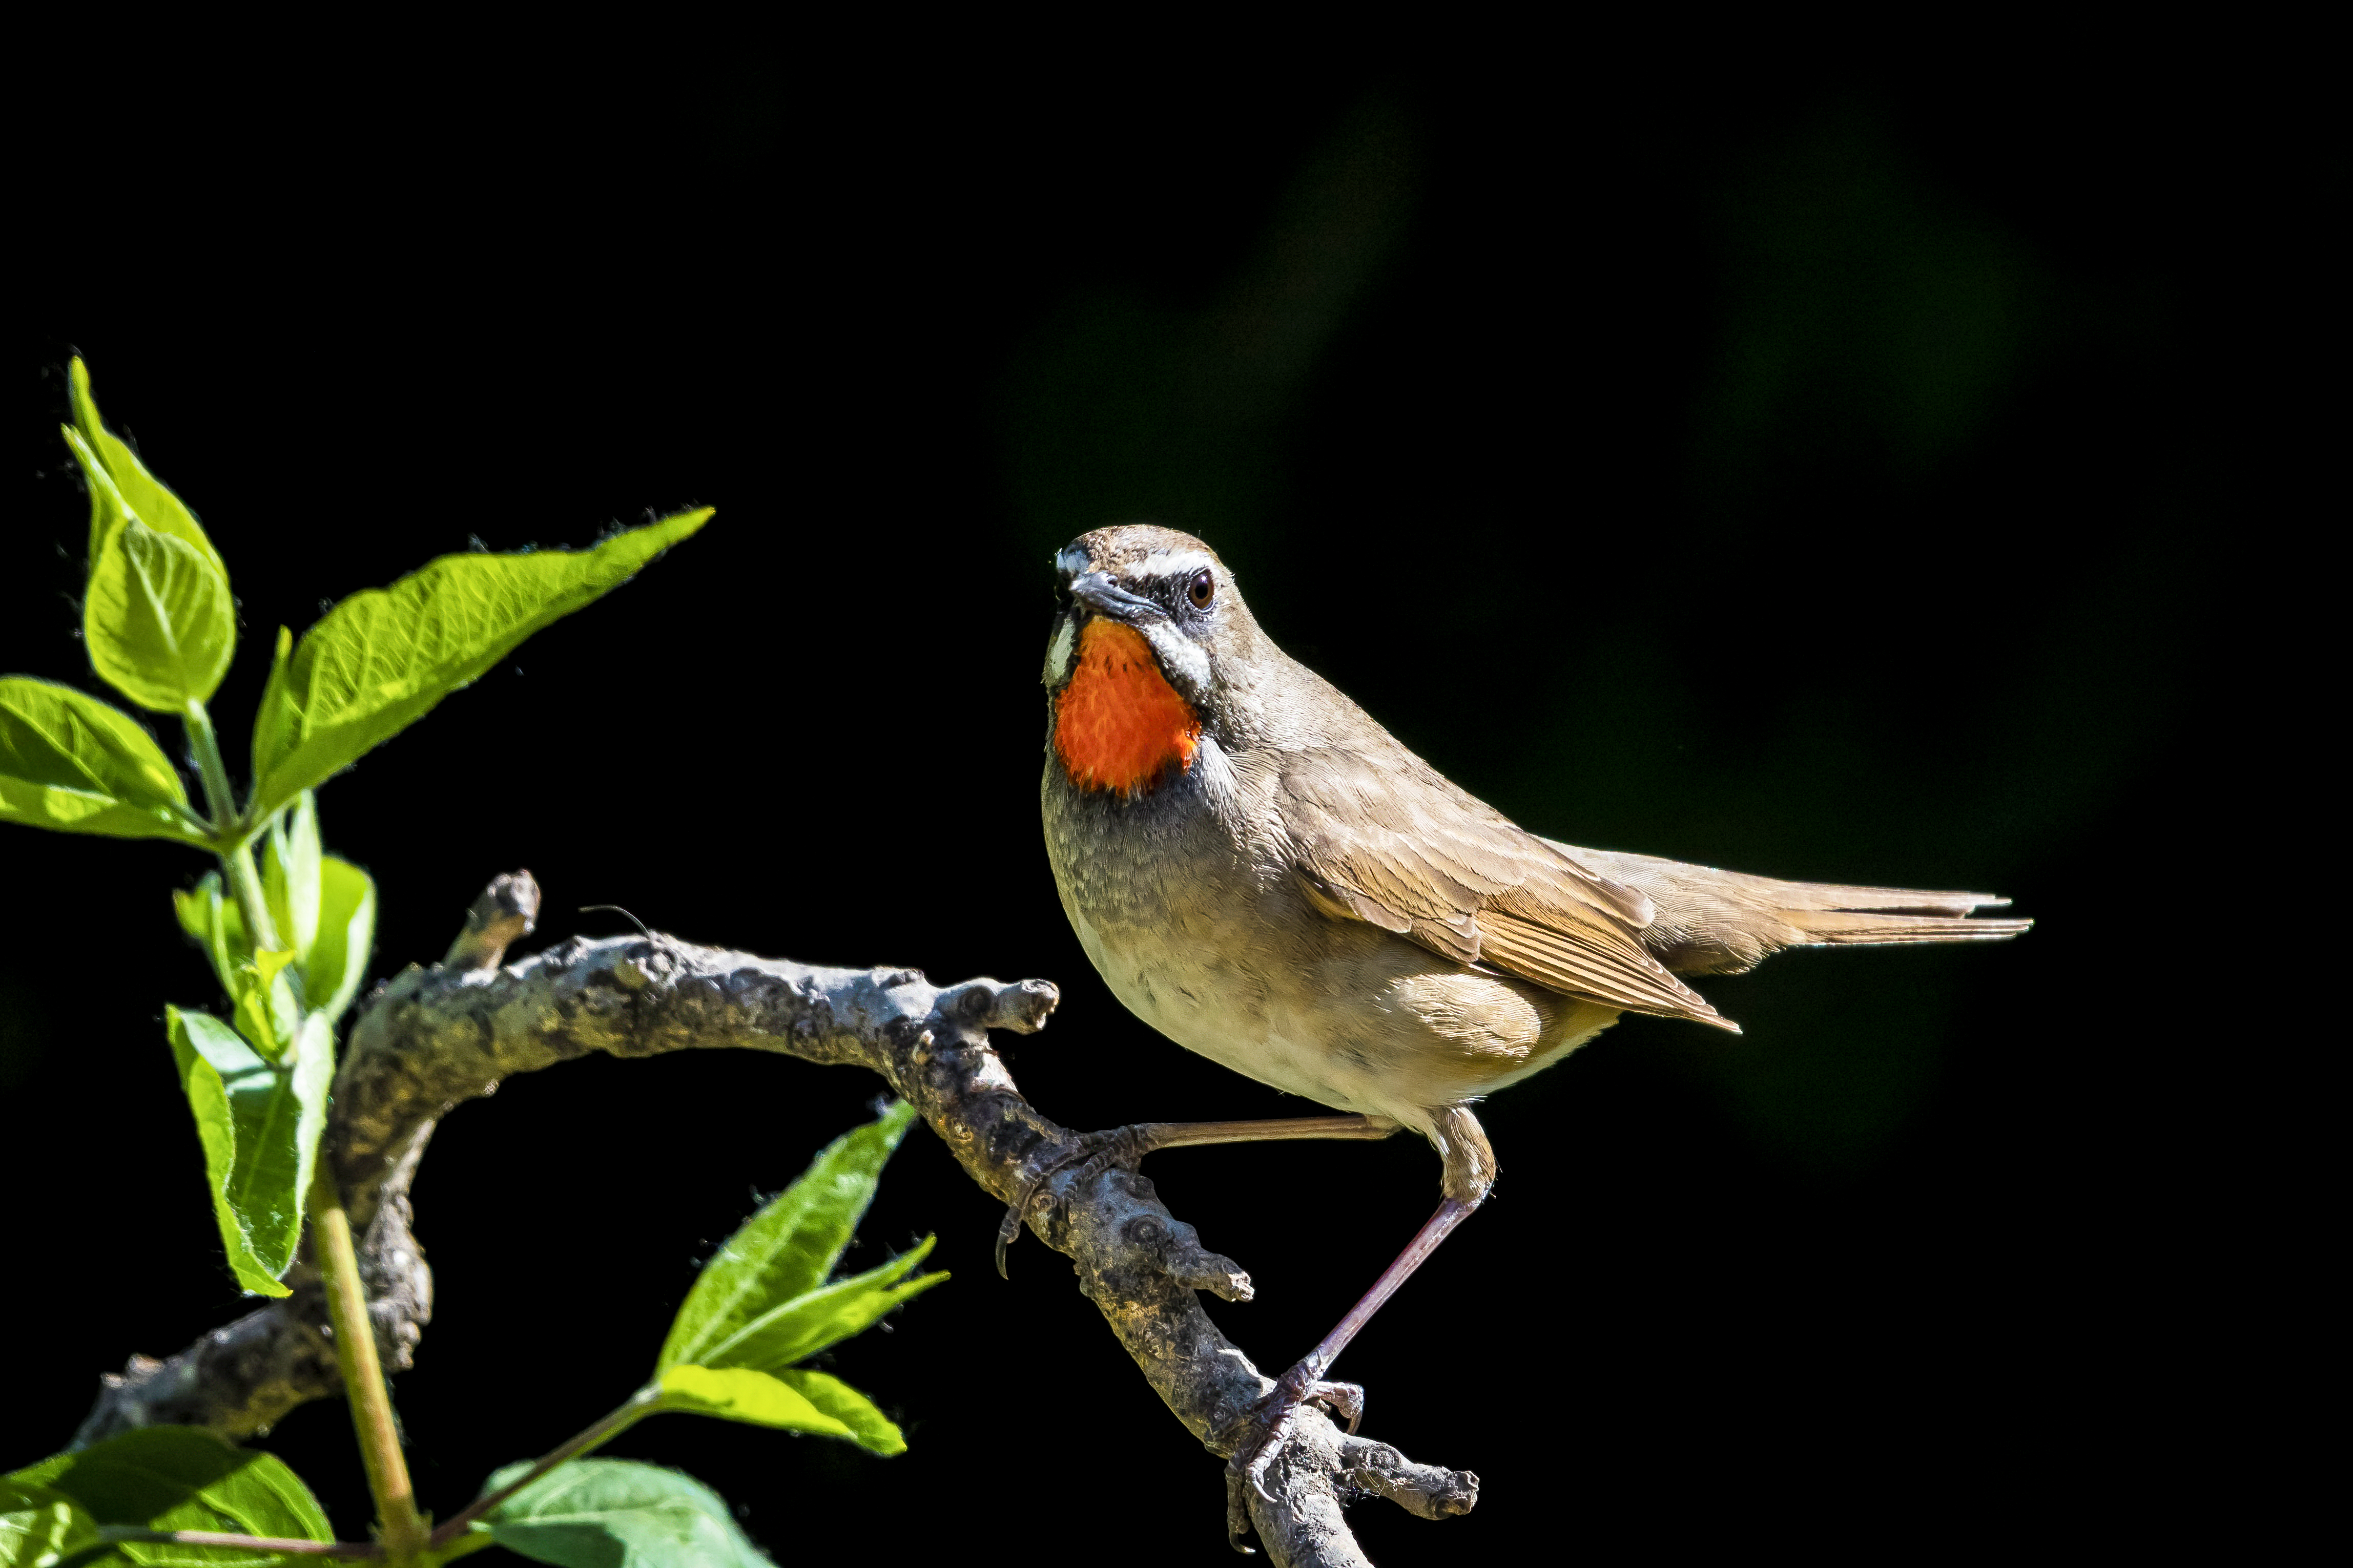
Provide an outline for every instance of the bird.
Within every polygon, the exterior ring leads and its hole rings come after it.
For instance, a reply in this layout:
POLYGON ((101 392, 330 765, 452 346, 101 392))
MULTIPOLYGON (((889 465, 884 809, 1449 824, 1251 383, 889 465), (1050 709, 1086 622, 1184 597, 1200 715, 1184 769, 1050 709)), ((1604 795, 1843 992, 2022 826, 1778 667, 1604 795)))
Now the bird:
POLYGON ((1975 914, 2010 902, 1994 895, 1784 881, 1632 853, 1581 848, 1530 831, 1450 781, 1337 689, 1281 649, 1253 617, 1224 561, 1198 537, 1134 522, 1084 532, 1054 556, 1054 611, 1043 668, 1048 726, 1040 792, 1045 844, 1062 908, 1088 959, 1121 1004, 1177 1045, 1338 1115, 1134 1126, 1085 1135, 1029 1176, 999 1230, 998 1267, 1043 1181, 1075 1163, 1129 1166, 1154 1149, 1271 1139, 1422 1137, 1440 1157, 1440 1207, 1345 1317, 1224 1434, 1229 1485, 1257 1488, 1304 1405, 1324 1405, 1356 1428, 1364 1391, 1326 1377, 1343 1348, 1494 1186, 1497 1160, 1472 1105, 1555 1064, 1630 1012, 1739 1032, 1682 977, 1743 973, 1785 947, 2007 941, 2032 922, 1975 914))

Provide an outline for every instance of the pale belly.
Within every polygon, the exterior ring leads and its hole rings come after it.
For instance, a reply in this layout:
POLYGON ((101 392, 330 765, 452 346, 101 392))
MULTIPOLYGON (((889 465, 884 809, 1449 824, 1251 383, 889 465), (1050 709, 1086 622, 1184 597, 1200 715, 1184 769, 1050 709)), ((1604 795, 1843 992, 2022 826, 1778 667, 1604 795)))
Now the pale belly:
POLYGON ((1208 961, 1180 937, 1122 922, 1109 937, 1066 899, 1074 929, 1093 966, 1120 1001, 1139 1018, 1184 1047, 1262 1083, 1343 1110, 1381 1115, 1386 1099, 1373 1076, 1326 1044, 1327 1020, 1302 1016, 1283 994, 1294 987, 1282 977, 1253 972, 1255 965, 1208 961))
POLYGON ((1615 1012, 1468 969, 1377 928, 1319 914, 1286 876, 1257 871, 1207 810, 1183 811, 1179 800, 1105 828, 1108 811, 1086 802, 1057 817, 1050 795, 1046 824, 1050 858, 1065 910, 1087 955, 1113 994, 1137 1016, 1181 1046, 1260 1082, 1338 1110, 1388 1118, 1426 1131, 1435 1109, 1463 1103, 1550 1064, 1615 1019, 1615 1012))

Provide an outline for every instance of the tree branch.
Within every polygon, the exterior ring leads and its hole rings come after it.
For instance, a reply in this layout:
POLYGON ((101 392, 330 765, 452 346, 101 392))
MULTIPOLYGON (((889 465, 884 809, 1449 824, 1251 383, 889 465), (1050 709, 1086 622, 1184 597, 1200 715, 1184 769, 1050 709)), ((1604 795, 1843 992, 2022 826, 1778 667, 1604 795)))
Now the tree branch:
MULTIPOLYGON (((356 1232, 381 1352, 388 1369, 406 1369, 431 1310, 432 1280, 409 1226, 408 1186, 439 1117, 511 1076, 599 1051, 626 1058, 693 1048, 745 1047, 874 1070, 912 1104, 980 1187, 1009 1205, 1032 1172, 1072 1147, 1072 1135, 1028 1104, 987 1037, 990 1029, 1039 1030, 1060 999, 1050 982, 975 980, 940 989, 914 970, 831 970, 687 944, 669 937, 572 940, 502 968, 497 962, 537 910, 537 889, 526 872, 491 884, 443 966, 409 969, 377 990, 356 1019, 336 1085, 328 1143, 356 1232)), ((1148 1178, 1113 1169, 1086 1177, 1078 1162, 1040 1186, 1027 1219, 1042 1242, 1074 1261, 1081 1285, 1168 1407, 1204 1445, 1222 1454, 1219 1436, 1274 1386, 1208 1319, 1195 1292, 1249 1300, 1250 1277, 1162 1206, 1148 1178)), ((298 1405, 338 1388, 317 1279, 298 1267, 295 1293, 224 1328, 165 1362, 135 1357, 123 1373, 109 1375, 77 1444, 161 1421, 205 1426, 233 1439, 259 1434, 298 1405)), ((1376 1494, 1429 1519, 1467 1512, 1476 1500, 1476 1476, 1411 1463, 1387 1446, 1345 1436, 1311 1405, 1270 1480, 1275 1501, 1249 1497, 1250 1518, 1275 1563, 1339 1566, 1365 1562, 1340 1514, 1344 1502, 1376 1494)))

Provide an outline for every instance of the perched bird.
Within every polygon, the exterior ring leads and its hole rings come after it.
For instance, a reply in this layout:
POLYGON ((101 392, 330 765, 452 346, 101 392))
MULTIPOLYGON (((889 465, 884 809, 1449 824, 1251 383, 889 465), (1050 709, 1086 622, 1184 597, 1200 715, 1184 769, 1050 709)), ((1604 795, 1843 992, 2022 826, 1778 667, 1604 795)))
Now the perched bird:
MULTIPOLYGON (((1044 664, 1049 726, 1041 792, 1046 844, 1064 910, 1090 960, 1124 1005, 1180 1045, 1266 1084, 1349 1114, 1258 1121, 1148 1124, 1091 1136, 1077 1159, 1125 1163, 1154 1148, 1275 1138, 1385 1137, 1403 1127, 1427 1138, 1442 1161, 1441 1205, 1397 1261, 1231 1436, 1231 1477, 1256 1485, 1298 1406, 1317 1399, 1356 1421, 1362 1390, 1324 1380, 1334 1360, 1380 1305, 1492 1188, 1497 1163, 1472 1103, 1558 1061, 1630 1010, 1738 1032, 1678 975, 1741 973, 1786 946, 2007 940, 2031 922, 1968 916, 2008 900, 1988 895, 1787 882, 1634 854, 1582 849, 1530 833, 1446 779, 1328 682, 1286 655, 1256 623, 1223 562, 1198 539, 1164 528, 1134 524, 1084 533, 1056 556, 1057 610, 1044 664)), ((1069 1161, 1035 1175, 1001 1232, 999 1261, 1039 1184, 1069 1161)))

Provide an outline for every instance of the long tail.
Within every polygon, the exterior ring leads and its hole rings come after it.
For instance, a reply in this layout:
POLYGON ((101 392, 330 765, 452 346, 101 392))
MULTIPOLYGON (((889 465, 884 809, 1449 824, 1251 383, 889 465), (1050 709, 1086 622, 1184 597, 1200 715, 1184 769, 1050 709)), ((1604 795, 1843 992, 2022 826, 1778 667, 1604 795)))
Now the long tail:
POLYGON ((1988 894, 1790 882, 1622 852, 1598 851, 1555 846, 1600 874, 1637 889, 1651 900, 1656 915, 1640 940, 1669 969, 1686 973, 1740 973, 1783 947, 1841 944, 1902 944, 2009 940, 2031 928, 2030 919, 1969 919, 1973 910, 2007 907, 2010 900, 1988 894))
POLYGON ((2031 927, 2031 919, 1968 919, 1968 910, 2008 907, 2010 900, 1987 895, 1941 894, 1926 896, 1966 904, 1958 914, 1915 912, 1924 909, 1923 895, 1898 889, 1867 889, 1784 883, 1780 915, 1794 930, 1805 933, 1802 941, 1790 945, 1892 944, 2009 940, 2031 927), (1799 896, 1838 894, 1838 901, 1825 906, 1798 901, 1799 896), (1853 895, 1868 895, 1877 901, 1866 902, 1853 895))

